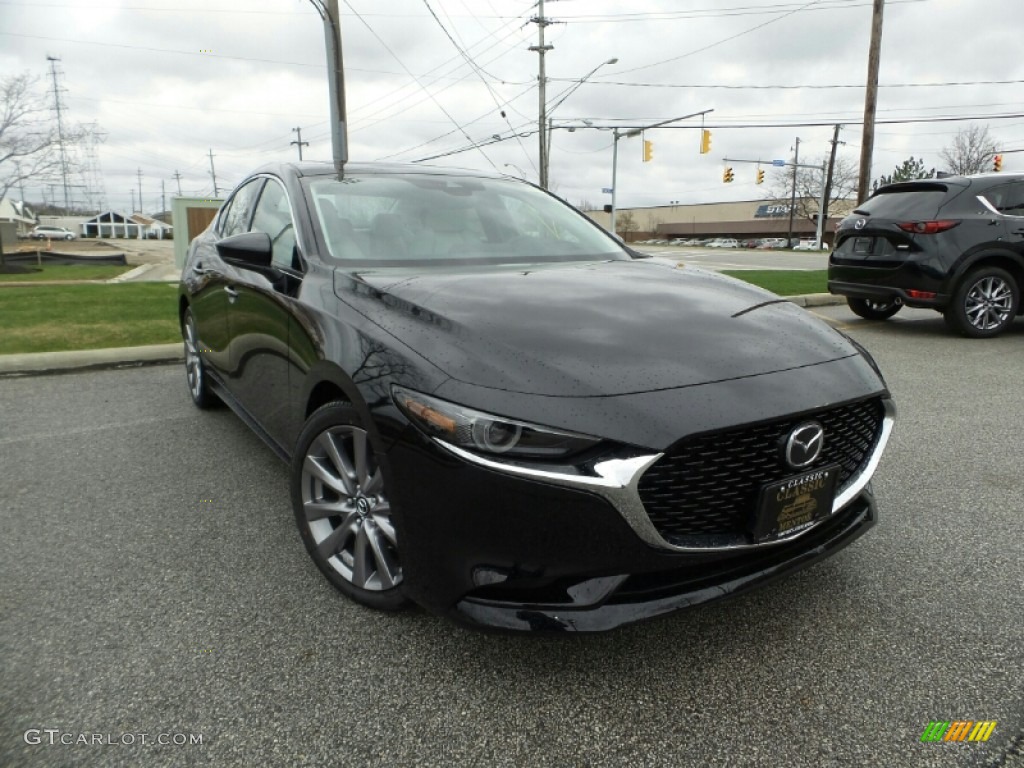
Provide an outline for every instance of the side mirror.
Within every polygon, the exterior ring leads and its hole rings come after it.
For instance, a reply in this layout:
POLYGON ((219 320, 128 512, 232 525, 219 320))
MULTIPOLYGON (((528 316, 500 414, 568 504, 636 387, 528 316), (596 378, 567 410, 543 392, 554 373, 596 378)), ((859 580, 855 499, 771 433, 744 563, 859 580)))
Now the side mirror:
POLYGON ((269 234, 262 232, 245 232, 222 239, 216 245, 219 255, 226 261, 242 268, 261 269, 269 268, 272 260, 272 244, 269 234))

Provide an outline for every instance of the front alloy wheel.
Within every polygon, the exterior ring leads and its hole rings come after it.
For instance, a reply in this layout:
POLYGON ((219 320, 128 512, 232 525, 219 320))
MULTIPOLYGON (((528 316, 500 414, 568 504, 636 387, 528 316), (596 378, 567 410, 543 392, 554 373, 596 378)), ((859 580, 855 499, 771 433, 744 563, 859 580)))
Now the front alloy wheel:
POLYGON ((292 496, 296 521, 307 550, 319 568, 337 589, 358 602, 379 609, 392 610, 402 607, 406 601, 401 589, 402 571, 397 538, 381 469, 374 457, 368 434, 361 426, 357 415, 349 404, 335 402, 322 407, 311 416, 302 432, 292 466, 292 496))
POLYGON ((947 324, 964 335, 975 338, 995 337, 1010 324, 1017 313, 1020 300, 1019 288, 1011 275, 998 267, 984 267, 969 274, 959 285, 945 314, 947 324))
POLYGON ((865 299, 848 297, 847 302, 850 309, 861 318, 872 320, 885 320, 896 314, 903 307, 900 298, 895 298, 883 300, 865 299))
POLYGON ((198 337, 192 312, 189 308, 184 314, 182 330, 184 343, 186 374, 190 394, 195 405, 203 410, 218 404, 218 397, 208 388, 204 364, 199 349, 198 337))

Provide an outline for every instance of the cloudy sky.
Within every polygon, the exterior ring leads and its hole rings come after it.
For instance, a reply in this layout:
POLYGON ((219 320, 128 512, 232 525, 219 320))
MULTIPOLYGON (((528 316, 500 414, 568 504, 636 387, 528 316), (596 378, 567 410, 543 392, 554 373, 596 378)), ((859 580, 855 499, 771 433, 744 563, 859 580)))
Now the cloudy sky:
MULTIPOLYGON (((611 186, 612 135, 600 126, 649 124, 704 110, 713 135, 711 154, 698 154, 700 117, 645 134, 654 144, 654 161, 644 164, 639 137, 619 141, 618 204, 622 206, 761 199, 770 185, 755 186, 755 166, 736 165, 736 182, 722 184, 722 158, 788 159, 799 136, 801 161, 820 162, 827 152, 834 122, 844 123, 839 157, 858 162, 872 8, 870 0, 546 0, 544 15, 557 22, 547 27, 548 104, 556 104, 551 163, 552 188, 571 202, 609 203, 602 189, 611 186)), ((161 179, 169 195, 177 191, 176 171, 184 194, 211 194, 210 149, 221 193, 263 162, 297 158, 294 127, 301 127, 306 159, 331 158, 323 26, 310 0, 68 0, 64 2, 0 0, 0 76, 29 72, 40 77, 40 99, 53 99, 47 56, 59 57, 66 121, 97 126, 106 137, 96 150, 108 207, 128 208, 141 171, 144 210, 159 210, 161 179)), ((352 160, 414 161, 451 152, 431 163, 490 169, 537 179, 538 55, 527 48, 537 43, 537 2, 522 0, 340 0, 352 160)), ((1019 55, 1024 13, 1020 0, 886 0, 878 120, 874 157, 874 178, 912 155, 941 168, 940 151, 963 126, 986 125, 1001 150, 1024 149, 1024 58, 1019 55)), ((1023 152, 1005 156, 1005 170, 1024 170, 1023 152)), ((42 199, 43 187, 28 185, 28 200, 42 199)))

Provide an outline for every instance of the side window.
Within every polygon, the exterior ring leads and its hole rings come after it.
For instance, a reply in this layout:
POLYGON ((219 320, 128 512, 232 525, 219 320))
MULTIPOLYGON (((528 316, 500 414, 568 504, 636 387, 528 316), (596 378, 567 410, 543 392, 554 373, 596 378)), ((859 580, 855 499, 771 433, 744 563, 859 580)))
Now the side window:
POLYGON ((279 183, 271 180, 267 182, 256 206, 251 229, 255 231, 264 232, 270 236, 273 249, 272 263, 277 267, 294 268, 295 230, 287 196, 279 183))
POLYGON ((247 231, 248 221, 260 187, 264 179, 254 179, 238 189, 233 196, 225 213, 220 232, 221 237, 227 237, 247 231))
POLYGON ((999 211, 1005 215, 1011 216, 1024 217, 1024 183, 1012 183, 1000 187, 999 203, 994 203, 999 211))

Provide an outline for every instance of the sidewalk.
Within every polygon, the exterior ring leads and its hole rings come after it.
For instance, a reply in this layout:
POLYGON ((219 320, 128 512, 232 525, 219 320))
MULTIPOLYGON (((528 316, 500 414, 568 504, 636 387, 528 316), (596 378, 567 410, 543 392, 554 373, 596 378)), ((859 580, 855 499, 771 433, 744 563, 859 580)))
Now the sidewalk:
MULTIPOLYGON (((65 372, 77 370, 111 368, 142 365, 182 362, 184 358, 183 344, 179 342, 172 344, 60 352, 28 353, 0 355, 0 377, 65 372)), ((845 304, 845 298, 828 294, 808 294, 788 297, 789 301, 803 307, 812 307, 845 304)))

